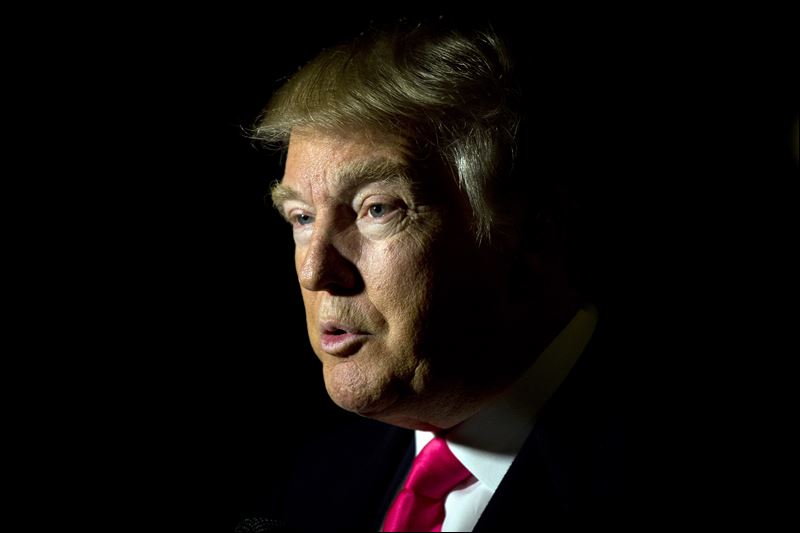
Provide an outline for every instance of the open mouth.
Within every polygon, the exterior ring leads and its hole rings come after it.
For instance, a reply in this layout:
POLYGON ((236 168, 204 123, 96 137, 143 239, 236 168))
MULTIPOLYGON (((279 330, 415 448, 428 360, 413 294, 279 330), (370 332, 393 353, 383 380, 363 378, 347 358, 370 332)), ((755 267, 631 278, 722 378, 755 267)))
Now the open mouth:
POLYGON ((353 354, 359 350, 363 344, 368 339, 369 334, 354 327, 338 323, 328 322, 321 324, 321 329, 320 342, 322 350, 332 355, 341 356, 345 357, 353 354))

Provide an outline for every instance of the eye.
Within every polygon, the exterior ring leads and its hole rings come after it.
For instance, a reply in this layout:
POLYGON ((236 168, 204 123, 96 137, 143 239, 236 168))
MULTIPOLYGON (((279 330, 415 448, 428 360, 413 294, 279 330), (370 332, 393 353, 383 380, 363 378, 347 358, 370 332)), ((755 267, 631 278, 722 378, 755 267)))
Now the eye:
POLYGON ((310 224, 314 221, 314 217, 306 213, 301 213, 294 215, 292 215, 291 220, 295 225, 300 226, 305 226, 310 224))
POLYGON ((369 215, 375 218, 381 218, 387 215, 390 209, 388 204, 374 204, 369 207, 368 211, 369 215))
POLYGON ((369 227, 380 228, 393 224, 402 219, 405 209, 405 204, 397 197, 385 194, 376 194, 363 199, 356 199, 354 208, 358 212, 357 222, 362 229, 369 227))
POLYGON ((384 198, 375 198, 372 202, 366 201, 361 209, 360 219, 377 223, 383 223, 395 218, 395 215, 399 213, 402 209, 402 203, 394 199, 384 198))

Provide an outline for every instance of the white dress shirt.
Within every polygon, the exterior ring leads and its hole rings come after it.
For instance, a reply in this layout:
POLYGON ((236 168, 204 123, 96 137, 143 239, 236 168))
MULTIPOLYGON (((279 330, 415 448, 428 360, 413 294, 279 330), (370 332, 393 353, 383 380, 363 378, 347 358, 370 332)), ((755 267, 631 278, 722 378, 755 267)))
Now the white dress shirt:
MULTIPOLYGON (((540 409, 565 378, 590 340, 597 321, 597 311, 592 305, 582 308, 525 373, 511 388, 475 415, 448 432, 445 438, 451 451, 475 477, 450 493, 445 500, 445 516, 442 531, 472 531, 534 426, 536 416, 540 409)), ((417 455, 434 436, 432 432, 415 431, 417 455)))

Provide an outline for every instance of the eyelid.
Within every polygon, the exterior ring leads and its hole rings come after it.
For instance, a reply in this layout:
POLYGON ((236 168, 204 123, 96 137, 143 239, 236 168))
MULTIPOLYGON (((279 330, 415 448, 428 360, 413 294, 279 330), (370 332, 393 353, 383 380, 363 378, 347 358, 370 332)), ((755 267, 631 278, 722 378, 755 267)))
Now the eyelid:
POLYGON ((290 219, 294 210, 300 210, 304 212, 309 214, 314 215, 313 210, 305 203, 293 200, 285 202, 281 208, 281 212, 284 216, 284 218, 290 219))
POLYGON ((284 206, 284 217, 294 228, 310 225, 310 224, 303 225, 299 224, 296 218, 301 215, 306 215, 315 220, 316 215, 312 211, 304 206, 300 205, 293 206, 284 206))

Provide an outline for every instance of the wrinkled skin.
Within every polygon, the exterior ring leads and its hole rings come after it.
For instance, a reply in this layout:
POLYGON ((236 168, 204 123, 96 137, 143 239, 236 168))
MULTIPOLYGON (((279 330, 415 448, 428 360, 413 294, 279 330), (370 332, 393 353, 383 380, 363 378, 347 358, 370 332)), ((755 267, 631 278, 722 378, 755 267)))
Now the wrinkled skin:
POLYGON ((408 428, 433 430, 451 427, 477 411, 482 404, 513 380, 531 360, 508 344, 522 325, 518 306, 507 298, 510 283, 501 263, 476 244, 470 229, 470 215, 452 178, 444 172, 424 171, 415 181, 397 180, 361 183, 343 188, 340 171, 357 163, 380 161, 410 166, 402 144, 390 138, 379 139, 306 131, 292 133, 281 187, 292 194, 280 201, 280 209, 292 226, 295 243, 295 264, 303 298, 310 342, 323 367, 324 382, 332 400, 346 410, 408 428), (325 348, 322 331, 329 320, 359 331, 360 338, 347 353, 329 353, 325 348))

